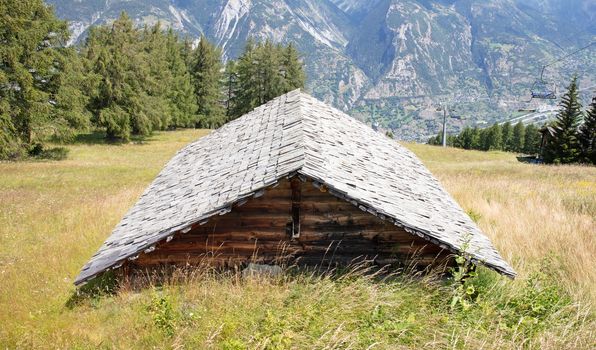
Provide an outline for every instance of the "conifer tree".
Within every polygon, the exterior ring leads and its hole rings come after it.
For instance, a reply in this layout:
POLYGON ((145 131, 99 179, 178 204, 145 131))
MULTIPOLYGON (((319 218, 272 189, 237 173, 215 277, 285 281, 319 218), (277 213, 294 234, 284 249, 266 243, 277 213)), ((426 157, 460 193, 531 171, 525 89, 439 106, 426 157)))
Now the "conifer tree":
POLYGON ((159 23, 151 27, 146 26, 142 29, 134 28, 132 20, 123 12, 120 17, 110 26, 92 27, 83 51, 92 66, 88 81, 96 81, 90 105, 96 124, 106 128, 107 138, 128 140, 131 134, 148 135, 154 130, 176 127, 194 126, 198 120, 196 98, 191 80, 191 76, 184 56, 186 47, 172 30, 164 31, 159 23))
POLYGON ((578 95, 577 77, 574 76, 567 90, 560 103, 560 110, 554 125, 554 136, 548 140, 544 154, 544 161, 548 163, 566 164, 578 161, 580 154, 580 146, 578 140, 578 126, 582 115, 581 106, 578 95))
POLYGON ((86 52, 88 59, 93 63, 92 70, 100 79, 91 101, 91 107, 98 125, 106 128, 106 134, 109 139, 119 139, 128 140, 131 134, 148 135, 153 129, 155 121, 151 118, 154 114, 153 110, 154 106, 145 90, 145 86, 149 84, 146 63, 143 59, 143 48, 140 43, 141 37, 139 31, 134 28, 132 20, 123 12, 117 20, 110 26, 92 28, 86 43, 86 52))
POLYGON ((304 88, 305 84, 305 75, 302 63, 301 64, 299 53, 291 42, 283 51, 282 63, 283 67, 284 75, 284 93, 291 91, 298 88, 304 88))
POLYGON ((513 128, 512 134, 512 138, 510 144, 509 150, 513 152, 523 152, 524 147, 525 129, 525 128, 522 122, 520 120, 513 128))
POLYGON ((502 135, 502 129, 499 124, 495 123, 492 127, 488 128, 487 131, 484 148, 486 150, 503 150, 502 143, 503 138, 502 135))
MULTIPOLYGON (((35 144, 43 142, 48 136, 61 136, 63 131, 76 127, 80 116, 66 115, 63 108, 68 104, 59 89, 66 88, 68 79, 61 77, 65 65, 60 63, 69 57, 61 55, 57 49, 65 45, 68 35, 66 22, 56 19, 52 9, 41 0, 5 0, 0 3, 0 159, 15 158, 25 155, 35 144), (56 107, 58 94, 60 94, 60 105, 56 107)), ((78 112, 79 108, 75 98, 72 102, 78 112)))
POLYGON ((260 104, 260 89, 258 83, 257 54, 254 42, 250 37, 245 46, 244 50, 237 63, 238 88, 234 99, 232 116, 233 118, 238 117, 248 112, 260 104))
POLYGON ((480 150, 481 149, 480 144, 480 132, 478 128, 476 127, 475 127, 471 129, 471 138, 472 140, 470 145, 470 149, 480 150))
POLYGON ((480 130, 479 131, 478 144, 478 148, 476 149, 480 150, 487 151, 489 146, 487 139, 489 128, 484 128, 480 130))
POLYGON ((226 96, 226 116, 228 120, 232 119, 237 108, 236 103, 237 103, 238 83, 238 74, 236 61, 230 59, 226 64, 224 75, 224 93, 226 96))
POLYGON ((295 89, 304 87, 305 79, 304 71, 297 51, 291 44, 286 47, 279 45, 275 45, 269 41, 256 44, 249 38, 243 53, 238 60, 236 65, 237 89, 231 104, 231 118, 237 117, 278 96, 295 89))
POLYGON ((498 148, 506 151, 512 151, 511 146, 512 146, 513 130, 510 122, 508 121, 500 125, 500 126, 502 138, 501 143, 500 142, 501 146, 502 147, 498 148))
POLYGON ((213 128, 222 125, 225 121, 225 113, 221 103, 223 97, 221 92, 220 83, 222 79, 222 69, 221 54, 220 50, 207 40, 203 35, 197 47, 193 52, 191 76, 192 75, 198 108, 199 120, 199 127, 213 128))
POLYGON ((187 65, 184 56, 185 44, 180 42, 178 37, 171 28, 167 31, 166 38, 166 47, 168 68, 171 75, 171 80, 168 89, 169 108, 172 120, 169 127, 173 128, 178 127, 191 127, 196 125, 198 121, 196 98, 187 65))
POLYGON ((473 131, 470 127, 466 127, 456 138, 454 145, 457 147, 465 149, 472 149, 472 146, 474 142, 474 135, 473 131))
POLYGON ((525 127, 524 139, 523 152, 527 154, 533 155, 538 154, 541 140, 541 135, 537 127, 533 124, 529 124, 529 125, 525 127))
POLYGON ((169 57, 167 38, 164 34, 159 21, 154 26, 150 27, 145 26, 140 39, 139 43, 143 49, 141 56, 142 63, 146 66, 146 71, 143 72, 145 80, 143 91, 147 96, 145 102, 149 108, 145 111, 152 123, 151 130, 165 130, 172 122, 171 117, 173 112, 171 108, 175 105, 169 100, 169 95, 174 87, 174 78, 169 66, 168 55, 169 57))
POLYGON ((188 70, 190 71, 193 61, 193 44, 191 40, 190 40, 188 36, 186 36, 182 42, 181 56, 186 65, 188 70))
POLYGON ((261 91, 259 105, 267 102, 284 93, 284 82, 282 74, 281 55, 281 46, 275 45, 268 39, 264 44, 258 46, 258 50, 257 67, 259 75, 259 84, 261 91))
POLYGON ((582 161, 594 164, 596 164, 596 97, 594 97, 590 106, 586 113, 583 124, 581 125, 579 135, 579 140, 581 147, 582 161))

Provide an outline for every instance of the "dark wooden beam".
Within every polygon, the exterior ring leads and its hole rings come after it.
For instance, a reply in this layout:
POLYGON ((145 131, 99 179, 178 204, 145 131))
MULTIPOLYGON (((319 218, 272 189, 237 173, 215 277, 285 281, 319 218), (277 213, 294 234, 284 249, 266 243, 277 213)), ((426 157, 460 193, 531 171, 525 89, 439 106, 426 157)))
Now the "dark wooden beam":
POLYGON ((301 197, 301 193, 302 183, 298 177, 294 177, 291 181, 291 191, 292 189, 291 199, 292 207, 291 205, 292 221, 292 232, 291 236, 292 240, 297 240, 300 236, 300 213, 301 197))

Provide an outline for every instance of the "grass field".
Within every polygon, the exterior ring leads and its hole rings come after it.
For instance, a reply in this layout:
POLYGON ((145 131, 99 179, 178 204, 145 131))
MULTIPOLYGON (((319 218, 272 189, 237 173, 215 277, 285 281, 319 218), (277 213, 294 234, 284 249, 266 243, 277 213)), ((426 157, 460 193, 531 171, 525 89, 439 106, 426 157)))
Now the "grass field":
POLYGON ((493 349, 516 348, 547 349, 594 349, 596 345, 596 317, 593 306, 596 301, 596 168, 574 166, 554 167, 519 164, 513 154, 475 152, 411 144, 406 145, 418 155, 469 214, 474 218, 520 275, 514 282, 482 268, 478 277, 466 283, 465 303, 450 304, 458 290, 441 280, 405 275, 382 281, 356 270, 347 273, 318 275, 292 272, 278 278, 243 279, 232 273, 223 275, 203 268, 183 282, 138 290, 123 287, 115 293, 79 298, 77 304, 68 303, 75 294, 73 278, 169 158, 185 144, 206 133, 200 129, 160 133, 141 144, 107 145, 90 138, 69 147, 71 152, 67 161, 0 163, 0 349, 70 348, 277 349, 371 349, 438 348, 493 349))

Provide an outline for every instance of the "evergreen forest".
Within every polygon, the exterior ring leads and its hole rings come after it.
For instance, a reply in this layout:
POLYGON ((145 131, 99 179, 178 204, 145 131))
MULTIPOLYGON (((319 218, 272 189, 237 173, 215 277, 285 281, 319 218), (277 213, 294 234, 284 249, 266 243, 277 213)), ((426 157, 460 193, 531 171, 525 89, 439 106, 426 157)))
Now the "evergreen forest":
POLYGON ((284 45, 249 40, 239 59, 223 61, 221 49, 203 37, 196 42, 160 25, 137 27, 124 11, 113 23, 91 28, 84 43, 76 47, 66 46, 69 35, 67 22, 57 19, 52 9, 41 0, 13 1, 0 1, 0 121, 0 159, 14 159, 47 155, 46 142, 69 142, 82 132, 101 130, 109 141, 128 141, 135 136, 144 137, 157 130, 169 130, 179 128, 215 128, 288 91, 305 87, 305 74, 299 52, 292 44, 284 45))

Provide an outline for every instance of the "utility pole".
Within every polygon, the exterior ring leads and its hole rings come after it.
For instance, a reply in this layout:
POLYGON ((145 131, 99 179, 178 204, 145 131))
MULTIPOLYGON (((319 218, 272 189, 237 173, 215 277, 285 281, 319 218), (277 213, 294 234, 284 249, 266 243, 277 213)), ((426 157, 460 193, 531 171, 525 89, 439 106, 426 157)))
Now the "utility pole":
POLYGON ((446 128, 447 112, 447 108, 444 104, 443 106, 443 120, 442 147, 446 147, 447 145, 447 135, 446 128))

